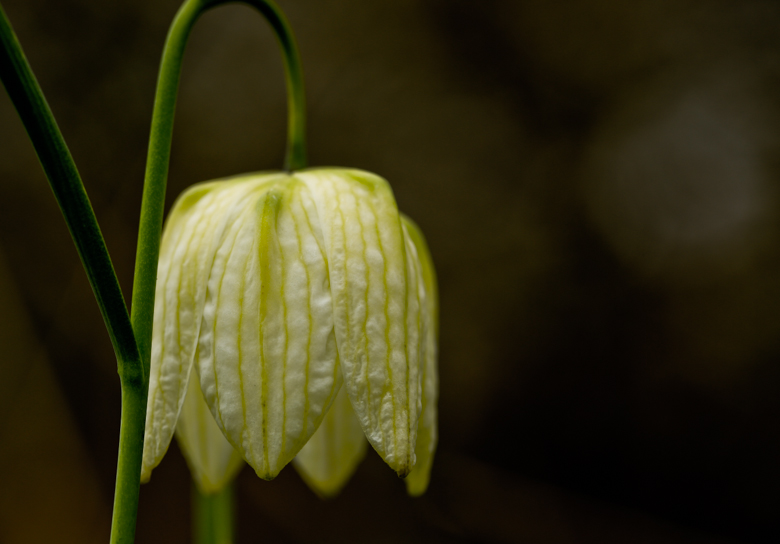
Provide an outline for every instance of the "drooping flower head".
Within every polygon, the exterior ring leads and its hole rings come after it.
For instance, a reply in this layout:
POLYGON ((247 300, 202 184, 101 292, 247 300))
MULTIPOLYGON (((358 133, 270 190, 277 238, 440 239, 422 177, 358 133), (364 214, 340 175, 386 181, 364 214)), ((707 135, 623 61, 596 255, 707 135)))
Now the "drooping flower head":
POLYGON ((427 248, 417 226, 399 213, 387 181, 361 170, 317 169, 287 173, 256 174, 198 185, 185 192, 174 205, 163 235, 158 272, 149 395, 142 478, 146 480, 167 449, 175 429, 199 486, 206 492, 220 489, 237 471, 236 451, 264 479, 271 479, 300 452, 296 465, 306 481, 323 495, 333 494, 346 482, 365 449, 361 432, 392 469, 406 479, 410 494, 424 492, 436 443, 436 360, 437 310, 435 276, 427 248), (209 431, 219 429, 228 441, 209 431))

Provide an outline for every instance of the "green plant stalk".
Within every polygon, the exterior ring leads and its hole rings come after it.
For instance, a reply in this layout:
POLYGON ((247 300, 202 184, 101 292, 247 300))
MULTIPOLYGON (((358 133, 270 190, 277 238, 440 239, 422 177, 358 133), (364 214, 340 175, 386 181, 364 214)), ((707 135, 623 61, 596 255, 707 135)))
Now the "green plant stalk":
MULTIPOLYGON (((188 37, 197 19, 204 11, 234 0, 187 0, 180 8, 170 28, 165 45, 158 78, 149 145, 140 220, 134 280, 131 318, 140 351, 148 374, 150 360, 156 278, 175 109, 183 55, 188 37)), ((305 136, 305 100, 300 57, 292 32, 283 14, 273 2, 266 0, 243 0, 263 14, 272 27, 283 50, 288 97, 288 135, 285 168, 290 171, 307 167, 305 136)))
MULTIPOLYGON (((147 402, 148 382, 139 387, 128 387, 122 382, 122 404, 119 449, 110 540, 111 544, 130 544, 134 543, 140 488, 140 481, 147 402)), ((142 365, 139 358, 138 365, 142 365)))
POLYGON ((122 409, 114 511, 111 542, 133 542, 135 528, 148 383, 148 375, 141 360, 131 323, 115 272, 97 221, 75 164, 47 103, 4 12, 0 5, 0 77, 28 133, 63 214, 90 282, 116 354, 122 391, 122 409))
MULTIPOLYGON (((164 47, 157 84, 144 183, 134 280, 131 319, 146 374, 149 373, 153 325, 156 279, 175 110, 183 56, 188 38, 197 19, 204 11, 234 0, 185 0, 172 22, 164 47)), ((285 168, 289 172, 307 167, 305 129, 305 97, 299 52, 289 25, 280 9, 271 0, 240 0, 261 12, 273 29, 283 51, 288 98, 288 129, 285 168)), ((211 497, 194 510, 198 532, 202 524, 218 523, 220 535, 230 527, 232 531, 232 499, 211 497), (218 520, 231 520, 228 525, 218 520)), ((232 491, 226 490, 227 496, 232 498, 232 491)))
POLYGON ((234 516, 234 485, 231 483, 215 494, 203 494, 193 482, 192 489, 192 509, 193 517, 192 530, 195 544, 232 544, 235 521, 234 516))
POLYGON ((145 380, 127 310, 109 254, 89 200, 74 162, 55 120, 1 5, 0 7, 0 77, 25 127, 60 207, 91 285, 117 356, 120 378, 132 384, 142 384, 145 380))
POLYGON ((154 105, 141 208, 131 307, 131 320, 147 375, 149 373, 156 279, 171 142, 176 99, 184 49, 192 27, 203 8, 203 2, 199 0, 185 2, 178 11, 170 28, 165 44, 159 72, 154 105))

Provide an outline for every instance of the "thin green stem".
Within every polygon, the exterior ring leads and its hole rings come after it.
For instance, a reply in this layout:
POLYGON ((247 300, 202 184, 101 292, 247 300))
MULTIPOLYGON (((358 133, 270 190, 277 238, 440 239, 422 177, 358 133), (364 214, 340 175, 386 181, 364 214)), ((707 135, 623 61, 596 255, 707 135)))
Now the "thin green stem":
POLYGON ((305 95, 300 55, 291 29, 284 15, 273 2, 261 0, 243 0, 248 4, 252 5, 262 13, 272 27, 283 51, 288 101, 288 136, 285 164, 285 170, 292 171, 302 169, 307 166, 307 161, 305 131, 306 127, 305 95))
POLYGON ((145 380, 127 310, 112 263, 101 232, 76 166, 40 87, 25 57, 21 47, 3 10, 0 5, 0 77, 26 129, 68 226, 97 301, 117 357, 119 374, 124 383, 142 385, 145 380))
POLYGON ((154 106, 141 209, 131 308, 131 320, 145 368, 149 373, 156 279, 172 132, 178 84, 184 48, 192 27, 203 8, 203 2, 190 0, 184 3, 177 13, 167 36, 160 68, 154 106))
MULTIPOLYGON (((146 374, 149 373, 152 337, 156 278, 175 109, 184 50, 191 31, 199 16, 206 10, 228 2, 231 0, 186 0, 177 13, 167 36, 160 67, 153 114, 143 193, 133 291, 131 319, 146 374)), ((243 0, 263 14, 272 27, 283 50, 285 71, 288 93, 288 135, 285 168, 289 171, 307 167, 305 131, 305 99, 300 57, 292 32, 283 14, 271 0, 243 0)), ((195 518, 199 520, 196 535, 214 539, 198 541, 226 543, 232 541, 232 489, 228 488, 216 496, 200 497, 195 518), (202 528, 199 523, 208 525, 202 528)), ((127 427, 129 444, 136 424, 123 418, 123 434, 127 427)))
MULTIPOLYGON (((206 10, 234 0, 186 0, 172 23, 165 45, 159 73, 151 130, 141 212, 133 291, 131 319, 142 357, 148 374, 151 346, 155 285, 160 242, 175 109, 183 55, 188 37, 198 17, 206 10)), ((288 96, 288 137, 285 168, 290 171, 306 168, 305 111, 305 99, 300 57, 291 29, 283 14, 271 0, 241 0, 260 11, 271 25, 283 50, 288 96)))
POLYGON ((234 483, 229 484, 219 491, 213 494, 203 494, 193 482, 192 489, 192 520, 193 540, 195 544, 232 544, 235 523, 234 514, 234 483))
POLYGON ((148 379, 139 352, 125 303, 101 232, 75 164, 47 103, 4 12, 0 5, 0 77, 28 133, 63 214, 88 277, 107 328, 117 359, 122 391, 122 410, 114 508, 111 537, 112 542, 132 543, 134 538, 139 490, 148 379))
POLYGON ((140 487, 140 476, 141 472, 148 385, 143 387, 122 387, 122 405, 118 462, 110 541, 113 544, 130 544, 134 542, 140 487))

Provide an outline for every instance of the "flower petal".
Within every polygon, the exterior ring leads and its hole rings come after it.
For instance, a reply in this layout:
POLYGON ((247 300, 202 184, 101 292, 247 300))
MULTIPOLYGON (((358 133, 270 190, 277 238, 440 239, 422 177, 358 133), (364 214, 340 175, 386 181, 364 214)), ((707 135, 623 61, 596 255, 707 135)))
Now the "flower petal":
POLYGON ((294 457, 320 424, 340 385, 329 282, 321 232, 312 199, 306 187, 288 176, 283 181, 258 191, 249 198, 240 218, 221 238, 210 272, 196 358, 204 395, 218 424, 228 439, 262 478, 271 480, 294 457))
POLYGON ((423 359, 421 366, 422 376, 422 410, 419 421, 417 439, 415 450, 417 459, 415 466, 405 481, 408 493, 413 496, 418 496, 425 492, 428 486, 433 458, 438 440, 437 417, 438 379, 438 294, 435 270, 426 241, 420 230, 412 220, 403 215, 401 217, 405 235, 413 244, 420 263, 425 293, 425 301, 423 307, 424 322, 423 359))
POLYGON ((204 400, 197 376, 189 380, 188 389, 176 427, 176 437, 190 469, 194 481, 203 494, 216 493, 232 480, 243 465, 242 457, 225 438, 204 400))
POLYGON ((353 410, 346 390, 342 387, 318 429, 294 459, 294 466, 309 487, 322 497, 332 497, 337 495, 350 478, 366 453, 367 443, 361 426, 353 410))
POLYGON ((206 281, 216 249, 216 243, 236 220, 246 195, 260 186, 280 178, 280 174, 235 178, 231 180, 206 183, 194 186, 182 194, 174 205, 166 224, 162 238, 156 288, 150 378, 141 480, 147 482, 153 468, 158 464, 166 452, 174 432, 187 389, 206 291, 206 281))
POLYGON ((322 224, 333 298, 333 310, 340 363, 346 389, 356 414, 370 443, 389 465, 402 477, 408 474, 415 462, 414 446, 420 409, 420 378, 419 374, 421 313, 417 273, 419 267, 409 260, 396 204, 388 183, 378 176, 358 170, 318 169, 295 173, 312 192, 322 224))

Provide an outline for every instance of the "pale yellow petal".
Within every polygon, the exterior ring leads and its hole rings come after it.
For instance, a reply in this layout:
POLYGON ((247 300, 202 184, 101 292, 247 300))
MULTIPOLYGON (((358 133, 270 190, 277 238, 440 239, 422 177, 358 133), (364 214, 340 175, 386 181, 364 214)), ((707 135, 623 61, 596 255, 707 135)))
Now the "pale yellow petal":
POLYGON ((218 492, 233 479, 243 465, 243 460, 241 456, 226 439, 214 419, 203 398, 198 377, 194 376, 189 381, 188 389, 176 427, 176 438, 188 464, 194 481, 204 495, 218 492))
POLYGON ((246 195, 256 188, 279 177, 279 174, 246 177, 197 185, 184 192, 176 202, 166 223, 162 238, 156 289, 150 376, 142 471, 142 481, 146 481, 167 450, 183 403, 192 366, 206 291, 206 283, 218 242, 240 214, 246 195))
POLYGON ((227 232, 216 253, 210 274, 197 355, 203 392, 217 422, 229 440, 262 478, 271 479, 296 455, 319 425, 339 386, 331 297, 321 232, 313 204, 306 188, 289 177, 271 187, 262 189, 248 198, 246 208, 232 230, 227 232))
POLYGON ((352 408, 346 390, 342 387, 318 429, 294 459, 294 466, 309 487, 322 497, 332 497, 339 493, 350 478, 365 455, 367 444, 362 428, 352 408))
POLYGON ((418 496, 425 492, 428 486, 431 468, 438 438, 437 417, 438 385, 438 294, 435 270, 425 239, 417 225, 407 217, 402 215, 405 234, 413 245, 420 262, 424 289, 424 301, 423 310, 424 320, 423 360, 421 365, 422 373, 422 409, 418 426, 417 442, 415 449, 417 461, 413 469, 405 481, 408 493, 413 496, 418 496))
POLYGON ((420 378, 419 374, 421 313, 417 269, 408 259, 398 211, 390 188, 386 181, 372 174, 356 170, 318 169, 295 173, 309 188, 314 198, 321 223, 328 260, 337 344, 345 386, 355 412, 370 443, 389 465, 401 476, 407 475, 415 462, 414 450, 420 406, 420 378))

